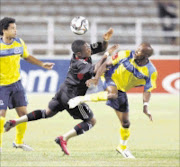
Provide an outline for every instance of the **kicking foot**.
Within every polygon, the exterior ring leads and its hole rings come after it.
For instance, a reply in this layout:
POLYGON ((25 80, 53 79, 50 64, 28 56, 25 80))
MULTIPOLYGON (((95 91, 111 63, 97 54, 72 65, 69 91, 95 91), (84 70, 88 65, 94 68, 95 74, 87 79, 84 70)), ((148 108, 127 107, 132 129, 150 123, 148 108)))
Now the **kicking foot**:
POLYGON ((68 101, 69 107, 70 109, 74 108, 83 102, 84 102, 82 96, 79 96, 75 97, 71 99, 68 101))
POLYGON ((123 156, 123 157, 131 159, 135 159, 135 158, 132 154, 127 148, 124 150, 120 148, 120 147, 119 145, 116 149, 117 152, 122 154, 123 156))
POLYGON ((16 144, 14 141, 13 143, 13 147, 16 148, 20 148, 25 151, 34 151, 34 149, 29 146, 25 144, 16 144))
POLYGON ((67 148, 67 143, 64 139, 63 141, 63 137, 61 135, 59 138, 58 136, 55 140, 55 141, 61 148, 63 152, 67 155, 69 155, 69 152, 67 148))
POLYGON ((10 130, 12 128, 16 126, 16 121, 14 120, 10 120, 6 122, 4 126, 6 132, 10 130))

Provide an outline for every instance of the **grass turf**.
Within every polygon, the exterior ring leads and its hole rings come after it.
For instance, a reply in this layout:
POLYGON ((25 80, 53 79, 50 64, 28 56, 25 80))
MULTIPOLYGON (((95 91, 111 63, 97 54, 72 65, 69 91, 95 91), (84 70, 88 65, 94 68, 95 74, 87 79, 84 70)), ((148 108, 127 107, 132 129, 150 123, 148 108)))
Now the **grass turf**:
MULTIPOLYGON (((25 137, 25 142, 36 150, 32 152, 25 152, 21 150, 12 148, 12 142, 14 139, 15 133, 15 129, 13 129, 7 133, 4 134, 3 141, 3 151, 0 158, 0 163, 2 167, 29 166, 33 167, 36 166, 46 167, 51 166, 96 166, 143 167, 176 167, 180 166, 179 161, 179 98, 177 95, 153 94, 150 104, 149 109, 152 113, 154 122, 150 122, 146 116, 142 113, 142 95, 138 94, 129 94, 131 130, 131 136, 129 140, 128 145, 131 151, 136 158, 135 160, 131 160, 125 159, 115 151, 115 149, 119 142, 119 130, 120 124, 116 115, 110 107, 106 106, 104 102, 94 103, 88 103, 95 115, 97 120, 96 126, 91 130, 85 134, 72 139, 68 143, 68 148, 70 152, 71 156, 64 156, 59 147, 54 141, 56 137, 64 133, 81 121, 73 120, 66 111, 58 114, 54 117, 46 120, 42 120, 28 123, 28 128, 25 137)), ((42 95, 31 94, 33 95, 28 95, 29 103, 30 103, 28 107, 29 112, 35 109, 44 109, 53 95, 46 94, 42 95)), ((16 117, 15 111, 10 109, 7 113, 7 120, 16 117)))

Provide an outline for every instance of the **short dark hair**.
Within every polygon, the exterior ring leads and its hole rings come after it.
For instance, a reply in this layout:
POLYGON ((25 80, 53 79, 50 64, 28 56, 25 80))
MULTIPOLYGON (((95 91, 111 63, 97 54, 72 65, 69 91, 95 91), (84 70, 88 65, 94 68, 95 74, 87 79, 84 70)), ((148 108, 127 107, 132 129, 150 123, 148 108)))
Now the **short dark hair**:
POLYGON ((86 42, 82 40, 76 40, 72 43, 71 47, 72 51, 76 54, 77 52, 81 52, 82 51, 82 47, 86 42))
POLYGON ((7 30, 9 26, 10 25, 8 24, 15 23, 15 19, 13 18, 8 17, 4 17, 4 18, 0 20, 0 35, 3 35, 3 30, 7 30))
POLYGON ((144 42, 142 43, 141 44, 141 45, 146 47, 144 51, 146 55, 148 55, 149 58, 153 53, 153 49, 149 43, 145 42, 144 42))

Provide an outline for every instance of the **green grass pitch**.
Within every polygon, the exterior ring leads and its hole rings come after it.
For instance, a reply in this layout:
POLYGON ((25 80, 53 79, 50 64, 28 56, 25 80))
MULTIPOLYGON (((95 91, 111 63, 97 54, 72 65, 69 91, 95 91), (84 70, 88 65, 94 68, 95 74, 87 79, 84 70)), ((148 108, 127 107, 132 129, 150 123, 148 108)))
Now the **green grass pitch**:
MULTIPOLYGON (((0 158, 0 166, 5 167, 21 167, 25 166, 32 167, 36 166, 40 167, 59 166, 57 167, 70 166, 88 166, 93 167, 103 166, 134 167, 179 167, 179 96, 175 95, 159 94, 153 94, 150 103, 149 109, 152 113, 154 122, 150 122, 146 116, 142 112, 142 94, 128 94, 130 106, 131 136, 128 143, 129 148, 136 158, 135 160, 131 160, 125 159, 115 151, 115 149, 119 141, 119 133, 118 133, 120 124, 114 111, 103 102, 95 103, 88 103, 94 112, 97 119, 97 124, 93 129, 83 135, 73 138, 68 143, 68 148, 70 152, 71 156, 64 156, 59 147, 55 144, 54 139, 58 136, 64 133, 73 127, 80 121, 72 119, 66 111, 58 114, 54 117, 47 120, 42 120, 28 123, 28 128, 25 137, 25 142, 36 150, 32 152, 25 152, 21 150, 12 148, 12 144, 15 134, 15 129, 13 129, 9 132, 5 133, 3 139, 3 151, 0 158)), ((44 109, 53 95, 45 94, 41 95, 39 94, 28 95, 29 103, 28 110, 29 112, 35 109, 44 109)), ((16 117, 15 110, 11 110, 7 112, 7 120, 16 117)))

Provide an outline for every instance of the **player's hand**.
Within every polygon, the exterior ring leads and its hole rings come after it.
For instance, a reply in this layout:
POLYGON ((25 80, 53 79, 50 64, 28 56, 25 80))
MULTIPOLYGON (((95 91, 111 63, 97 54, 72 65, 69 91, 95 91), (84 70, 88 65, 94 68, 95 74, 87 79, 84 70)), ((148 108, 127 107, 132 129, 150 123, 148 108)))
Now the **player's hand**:
POLYGON ((104 41, 106 41, 110 40, 111 36, 112 37, 114 31, 111 27, 103 36, 104 41))
POLYGON ((86 85, 87 87, 96 86, 98 85, 98 79, 92 78, 94 79, 90 79, 86 81, 86 85))
POLYGON ((151 113, 148 111, 148 106, 145 105, 143 108, 143 110, 144 114, 145 114, 149 117, 150 121, 153 121, 151 113))
POLYGON ((119 45, 120 44, 117 44, 113 45, 113 46, 109 48, 107 52, 111 55, 114 51, 118 49, 119 45))
POLYGON ((53 68, 54 64, 55 63, 44 62, 42 65, 43 68, 50 70, 53 68))

